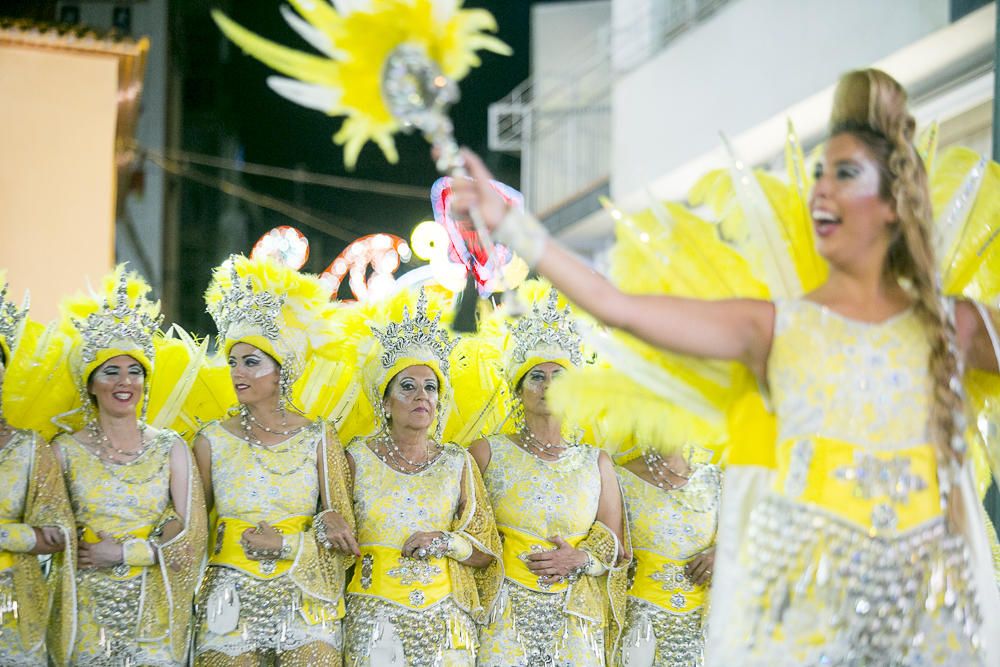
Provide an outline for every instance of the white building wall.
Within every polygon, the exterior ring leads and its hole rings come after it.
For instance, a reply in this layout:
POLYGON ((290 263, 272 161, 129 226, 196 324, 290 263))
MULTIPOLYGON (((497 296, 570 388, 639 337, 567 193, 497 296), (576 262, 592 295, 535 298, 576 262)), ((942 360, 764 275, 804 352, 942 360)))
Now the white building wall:
MULTIPOLYGON (((623 197, 718 146, 720 130, 733 137, 831 85, 846 70, 870 65, 948 24, 948 0, 736 0, 720 8, 711 18, 682 34, 648 62, 615 81, 613 96, 612 197, 623 197)), ((652 0, 615 0, 616 24, 640 11, 652 0)), ((628 35, 630 31, 616 28, 616 35, 628 35)))

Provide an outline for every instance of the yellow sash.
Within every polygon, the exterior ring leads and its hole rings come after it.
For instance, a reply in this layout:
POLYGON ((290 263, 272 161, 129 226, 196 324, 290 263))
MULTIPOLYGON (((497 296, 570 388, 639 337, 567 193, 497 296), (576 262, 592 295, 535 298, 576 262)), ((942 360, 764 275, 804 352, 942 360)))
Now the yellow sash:
MULTIPOLYGON (((873 514, 885 513, 889 507, 895 515, 895 530, 902 533, 941 515, 935 454, 931 445, 920 445, 890 452, 874 452, 844 441, 822 437, 814 437, 810 439, 812 452, 802 494, 793 499, 816 505, 838 516, 868 529, 873 536, 877 531, 872 519, 873 514), (889 496, 890 490, 897 495, 896 499, 889 496)), ((780 444, 777 453, 779 472, 775 480, 775 490, 783 495, 790 469, 795 466, 793 450, 800 439, 790 439, 780 444)))
MULTIPOLYGON (((503 555, 504 573, 506 577, 529 589, 541 592, 554 593, 564 591, 568 586, 567 582, 553 583, 549 585, 543 585, 539 583, 539 576, 531 572, 525 560, 529 554, 553 550, 557 547, 547 540, 532 534, 504 525, 497 525, 503 541, 503 555)), ((582 534, 574 536, 563 536, 564 540, 572 546, 577 547, 587 536, 582 534)))
MULTIPOLYGON (((4 571, 14 566, 14 557, 13 553, 5 551, 0 551, 0 572, 4 571)), ((0 519, 0 525, 6 524, 19 523, 12 519, 0 519)))
MULTIPOLYGON (((142 566, 129 566, 126 574, 124 568, 127 567, 123 564, 111 569, 111 577, 116 580, 126 580, 141 575, 144 569, 142 566)), ((133 538, 147 540, 153 529, 151 525, 120 534, 116 534, 115 537, 121 540, 127 540, 133 538)), ((91 544, 100 543, 101 539, 89 526, 84 526, 83 531, 80 537, 80 541, 91 544)))
MULTIPOLYGON (((293 560, 280 560, 268 561, 252 560, 247 557, 241 543, 242 534, 245 530, 255 528, 256 524, 230 517, 222 517, 217 520, 215 530, 210 533, 210 565, 234 568, 258 579, 272 579, 285 575, 293 564, 293 560)), ((282 533, 288 534, 305 532, 311 528, 312 516, 294 516, 269 524, 282 533)))
POLYGON ((447 558, 430 558, 423 560, 402 557, 399 548, 368 544, 360 547, 362 558, 355 564, 353 576, 347 588, 348 593, 377 596, 412 609, 424 609, 441 601, 451 594, 452 587, 447 558))
POLYGON ((628 594, 641 599, 666 610, 676 613, 686 613, 704 606, 706 597, 706 586, 696 585, 688 579, 685 573, 685 567, 688 561, 675 560, 647 550, 634 549, 636 567, 634 583, 628 594))

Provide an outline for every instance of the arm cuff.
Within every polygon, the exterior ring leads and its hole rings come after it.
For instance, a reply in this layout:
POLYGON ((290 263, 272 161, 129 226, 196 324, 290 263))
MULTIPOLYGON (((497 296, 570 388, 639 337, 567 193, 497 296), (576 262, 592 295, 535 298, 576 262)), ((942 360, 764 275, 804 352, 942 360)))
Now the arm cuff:
POLYGON ((450 545, 446 555, 456 561, 462 562, 468 559, 473 554, 473 547, 470 541, 459 533, 449 533, 450 541, 450 545))
POLYGON ((512 206, 495 232, 496 239, 507 246, 523 259, 532 268, 536 267, 542 256, 549 234, 543 225, 529 213, 520 211, 512 206))
POLYGON ((582 550, 589 555, 589 563, 587 567, 584 571, 585 575, 594 577, 599 576, 607 572, 607 568, 603 565, 599 559, 593 556, 590 552, 585 549, 582 550))
POLYGON ((123 557, 123 562, 128 565, 134 567, 150 566, 156 564, 156 555, 151 543, 147 540, 134 538, 129 539, 122 543, 123 557))
POLYGON ((0 525, 0 551, 5 551, 19 553, 29 553, 36 547, 36 539, 33 527, 27 524, 19 523, 0 525))

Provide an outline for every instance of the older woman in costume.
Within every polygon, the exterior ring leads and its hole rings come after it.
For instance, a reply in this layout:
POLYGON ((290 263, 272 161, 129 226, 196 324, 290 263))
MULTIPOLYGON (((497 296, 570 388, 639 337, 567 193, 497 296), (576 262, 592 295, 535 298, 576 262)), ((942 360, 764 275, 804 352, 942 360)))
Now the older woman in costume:
MULTIPOLYGON (((65 648, 73 665, 184 665, 188 657, 190 611, 204 551, 205 522, 204 507, 188 447, 174 431, 152 425, 170 421, 189 388, 190 366, 201 362, 185 354, 167 354, 163 369, 154 366, 158 348, 169 344, 158 332, 159 306, 145 298, 150 286, 122 266, 104 280, 102 293, 64 301, 60 329, 69 346, 68 369, 76 400, 71 411, 60 410, 62 382, 47 384, 46 396, 58 419, 72 431, 54 438, 53 445, 62 467, 79 535, 76 582, 76 637, 73 646, 65 648), (157 385, 156 376, 170 379, 169 386, 157 385)), ((64 612, 56 604, 55 621, 64 612)))
POLYGON ((566 369, 581 364, 580 339, 568 309, 559 310, 556 290, 552 290, 511 327, 506 352, 507 379, 515 400, 515 431, 476 441, 470 449, 481 470, 503 540, 504 584, 488 624, 481 633, 478 665, 493 667, 577 666, 604 665, 621 623, 624 604, 624 571, 615 568, 624 552, 622 498, 610 458, 600 450, 565 437, 561 420, 550 411, 544 395, 551 381, 566 369))
MULTIPOLYGON (((66 664, 66 656, 58 647, 72 636, 73 622, 54 624, 54 651, 48 656, 45 643, 52 597, 65 595, 72 601, 73 546, 75 542, 75 525, 58 465, 47 443, 36 432, 13 427, 0 411, 0 476, 5 490, 0 500, 0 664, 16 667, 45 667, 51 661, 58 666, 66 664), (43 575, 37 555, 50 555, 59 560, 58 574, 47 579, 43 575)), ((31 370, 24 368, 23 358, 31 356, 30 341, 22 341, 22 334, 27 324, 27 308, 21 309, 6 299, 7 287, 0 273, 0 375, 5 409, 11 406, 16 422, 23 406, 13 392, 28 388, 18 380, 26 380, 31 370), (17 368, 8 383, 6 370, 12 366, 17 368)))
POLYGON ((372 326, 371 331, 377 339, 363 368, 367 398, 380 426, 374 436, 354 438, 346 451, 353 474, 353 496, 361 555, 347 590, 345 665, 425 667, 447 665, 472 667, 475 663, 477 628, 500 582, 499 540, 477 466, 463 448, 439 440, 450 406, 449 357, 455 343, 439 323, 440 316, 428 316, 426 295, 422 292, 414 310, 404 308, 401 318, 392 318, 383 326, 372 326))
MULTIPOLYGON (((344 572, 357 552, 343 450, 332 427, 320 419, 309 418, 296 405, 301 395, 295 391, 309 382, 312 356, 330 341, 325 320, 329 307, 327 292, 315 277, 303 274, 266 259, 252 260, 236 255, 216 269, 205 299, 218 326, 220 349, 227 358, 238 411, 203 428, 193 442, 209 504, 214 510, 208 570, 200 592, 195 665, 298 665, 341 664, 344 572)), ((217 390, 232 397, 229 386, 217 390)))

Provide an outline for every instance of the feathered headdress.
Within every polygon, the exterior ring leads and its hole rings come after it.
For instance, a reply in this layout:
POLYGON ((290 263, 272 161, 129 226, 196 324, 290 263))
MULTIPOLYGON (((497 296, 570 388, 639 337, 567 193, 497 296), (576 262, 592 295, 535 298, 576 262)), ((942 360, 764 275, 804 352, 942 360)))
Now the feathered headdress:
POLYGON ((277 44, 252 33, 216 10, 211 14, 225 35, 249 54, 290 78, 270 77, 267 82, 277 93, 302 106, 346 119, 333 141, 344 148, 345 165, 353 169, 363 145, 373 140, 391 163, 399 161, 393 135, 401 129, 400 121, 393 115, 385 98, 383 75, 389 57, 401 47, 416 49, 433 61, 446 79, 455 82, 465 77, 470 68, 480 64, 476 51, 485 50, 507 55, 511 51, 503 42, 485 33, 497 30, 493 16, 484 9, 461 9, 461 0, 372 0, 365 2, 336 1, 332 6, 324 0, 289 0, 295 12, 282 7, 282 15, 293 29, 323 55, 313 55, 277 44))
POLYGON ((144 399, 139 408, 151 425, 158 428, 184 426, 176 421, 203 359, 206 347, 175 326, 165 336, 159 329, 159 304, 146 298, 151 288, 143 278, 121 265, 102 279, 100 290, 76 295, 62 301, 60 320, 44 329, 40 326, 29 327, 30 340, 23 340, 5 378, 4 406, 8 419, 17 427, 35 430, 50 439, 59 429, 72 431, 80 428, 95 415, 87 386, 90 375, 107 360, 120 355, 131 356, 145 369, 144 399))
MULTIPOLYGON (((250 344, 273 358, 281 367, 280 383, 283 401, 291 399, 293 387, 304 375, 314 355, 334 356, 334 337, 327 321, 332 307, 326 290, 317 277, 299 272, 269 258, 250 259, 234 254, 213 271, 212 280, 205 294, 206 305, 218 328, 218 349, 226 357, 237 342, 250 344)), ((228 384, 228 373, 221 373, 219 384, 228 384)))
POLYGON ((124 263, 103 279, 101 292, 82 295, 65 300, 62 305, 61 331, 74 342, 70 354, 70 370, 79 386, 84 387, 92 372, 110 358, 123 354, 131 356, 141 363, 148 378, 153 372, 155 353, 153 340, 162 320, 159 303, 151 301, 146 297, 152 288, 138 273, 126 271, 124 263))
POLYGON ((360 387, 340 428, 341 439, 346 442, 356 436, 369 436, 385 426, 382 420, 382 400, 386 389, 393 377, 409 366, 424 365, 431 369, 437 378, 439 386, 438 415, 434 426, 435 436, 451 440, 460 424, 450 419, 455 411, 452 382, 454 353, 459 341, 449 330, 448 321, 451 315, 450 300, 434 292, 422 289, 400 291, 385 300, 360 302, 341 308, 335 317, 344 334, 344 348, 352 351, 357 359, 353 384, 360 387))

